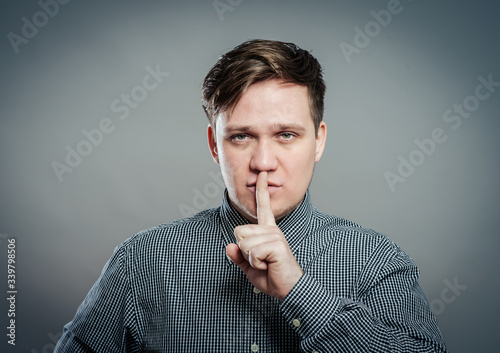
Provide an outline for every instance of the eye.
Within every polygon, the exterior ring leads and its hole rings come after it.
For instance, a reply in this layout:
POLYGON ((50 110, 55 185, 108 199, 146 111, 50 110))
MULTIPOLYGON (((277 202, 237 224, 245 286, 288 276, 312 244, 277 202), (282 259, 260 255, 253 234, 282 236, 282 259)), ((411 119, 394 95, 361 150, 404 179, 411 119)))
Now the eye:
POLYGON ((279 135, 281 140, 285 141, 289 141, 293 139, 295 137, 294 134, 287 132, 285 132, 279 135))
POLYGON ((248 137, 248 135, 244 134, 236 134, 238 135, 233 135, 231 138, 231 140, 238 142, 238 141, 242 142, 240 141, 245 141, 248 137))

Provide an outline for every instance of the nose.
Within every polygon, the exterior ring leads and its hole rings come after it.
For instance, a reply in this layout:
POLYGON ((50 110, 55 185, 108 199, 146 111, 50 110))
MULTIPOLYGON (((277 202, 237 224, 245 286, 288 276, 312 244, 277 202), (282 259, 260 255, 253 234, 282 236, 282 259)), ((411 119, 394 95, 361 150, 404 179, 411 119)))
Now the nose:
POLYGON ((259 172, 264 171, 273 171, 277 169, 278 165, 278 157, 275 149, 273 145, 270 141, 262 140, 258 140, 254 147, 252 153, 252 157, 250 163, 250 168, 255 171, 259 172))

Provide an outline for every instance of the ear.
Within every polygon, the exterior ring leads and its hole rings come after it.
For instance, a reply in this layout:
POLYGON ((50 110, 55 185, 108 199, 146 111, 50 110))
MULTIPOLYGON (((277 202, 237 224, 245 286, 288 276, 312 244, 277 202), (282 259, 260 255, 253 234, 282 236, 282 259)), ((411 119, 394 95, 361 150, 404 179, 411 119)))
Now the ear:
POLYGON ((217 145, 215 133, 215 129, 212 128, 211 124, 209 124, 207 130, 208 145, 209 145, 210 152, 214 161, 218 164, 219 164, 219 159, 217 145))
POLYGON ((323 153, 325 147, 327 134, 327 128, 326 124, 323 120, 320 124, 316 138, 316 147, 315 162, 317 163, 320 159, 323 153))

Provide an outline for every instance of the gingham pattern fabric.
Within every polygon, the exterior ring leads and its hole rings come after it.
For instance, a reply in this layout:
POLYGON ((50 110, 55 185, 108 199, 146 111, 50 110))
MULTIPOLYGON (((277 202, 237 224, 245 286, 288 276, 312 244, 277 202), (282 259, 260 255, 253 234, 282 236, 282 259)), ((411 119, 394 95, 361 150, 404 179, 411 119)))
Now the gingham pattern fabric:
POLYGON ((285 299, 281 302, 260 292, 251 285, 241 270, 226 257, 225 246, 235 241, 233 229, 247 221, 230 206, 225 195, 221 207, 205 211, 189 218, 142 231, 118 246, 71 322, 66 325, 55 352, 282 352, 446 352, 435 318, 417 282, 418 270, 413 261, 386 236, 361 227, 345 219, 323 214, 314 208, 307 193, 302 203, 278 224, 285 235, 293 253, 305 273, 285 299))

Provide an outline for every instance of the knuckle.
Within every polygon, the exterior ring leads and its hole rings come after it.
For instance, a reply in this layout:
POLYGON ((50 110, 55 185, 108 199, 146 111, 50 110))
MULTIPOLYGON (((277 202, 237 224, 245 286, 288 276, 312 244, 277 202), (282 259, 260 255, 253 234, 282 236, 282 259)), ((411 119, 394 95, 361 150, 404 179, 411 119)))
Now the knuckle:
POLYGON ((282 235, 280 234, 282 233, 278 233, 274 232, 271 235, 272 239, 277 242, 284 244, 282 235))
POLYGON ((288 253, 289 251, 289 246, 281 241, 278 241, 276 245, 276 249, 282 254, 288 253))
POLYGON ((245 241, 243 240, 245 239, 238 241, 238 246, 241 251, 244 252, 248 252, 247 245, 245 241))

